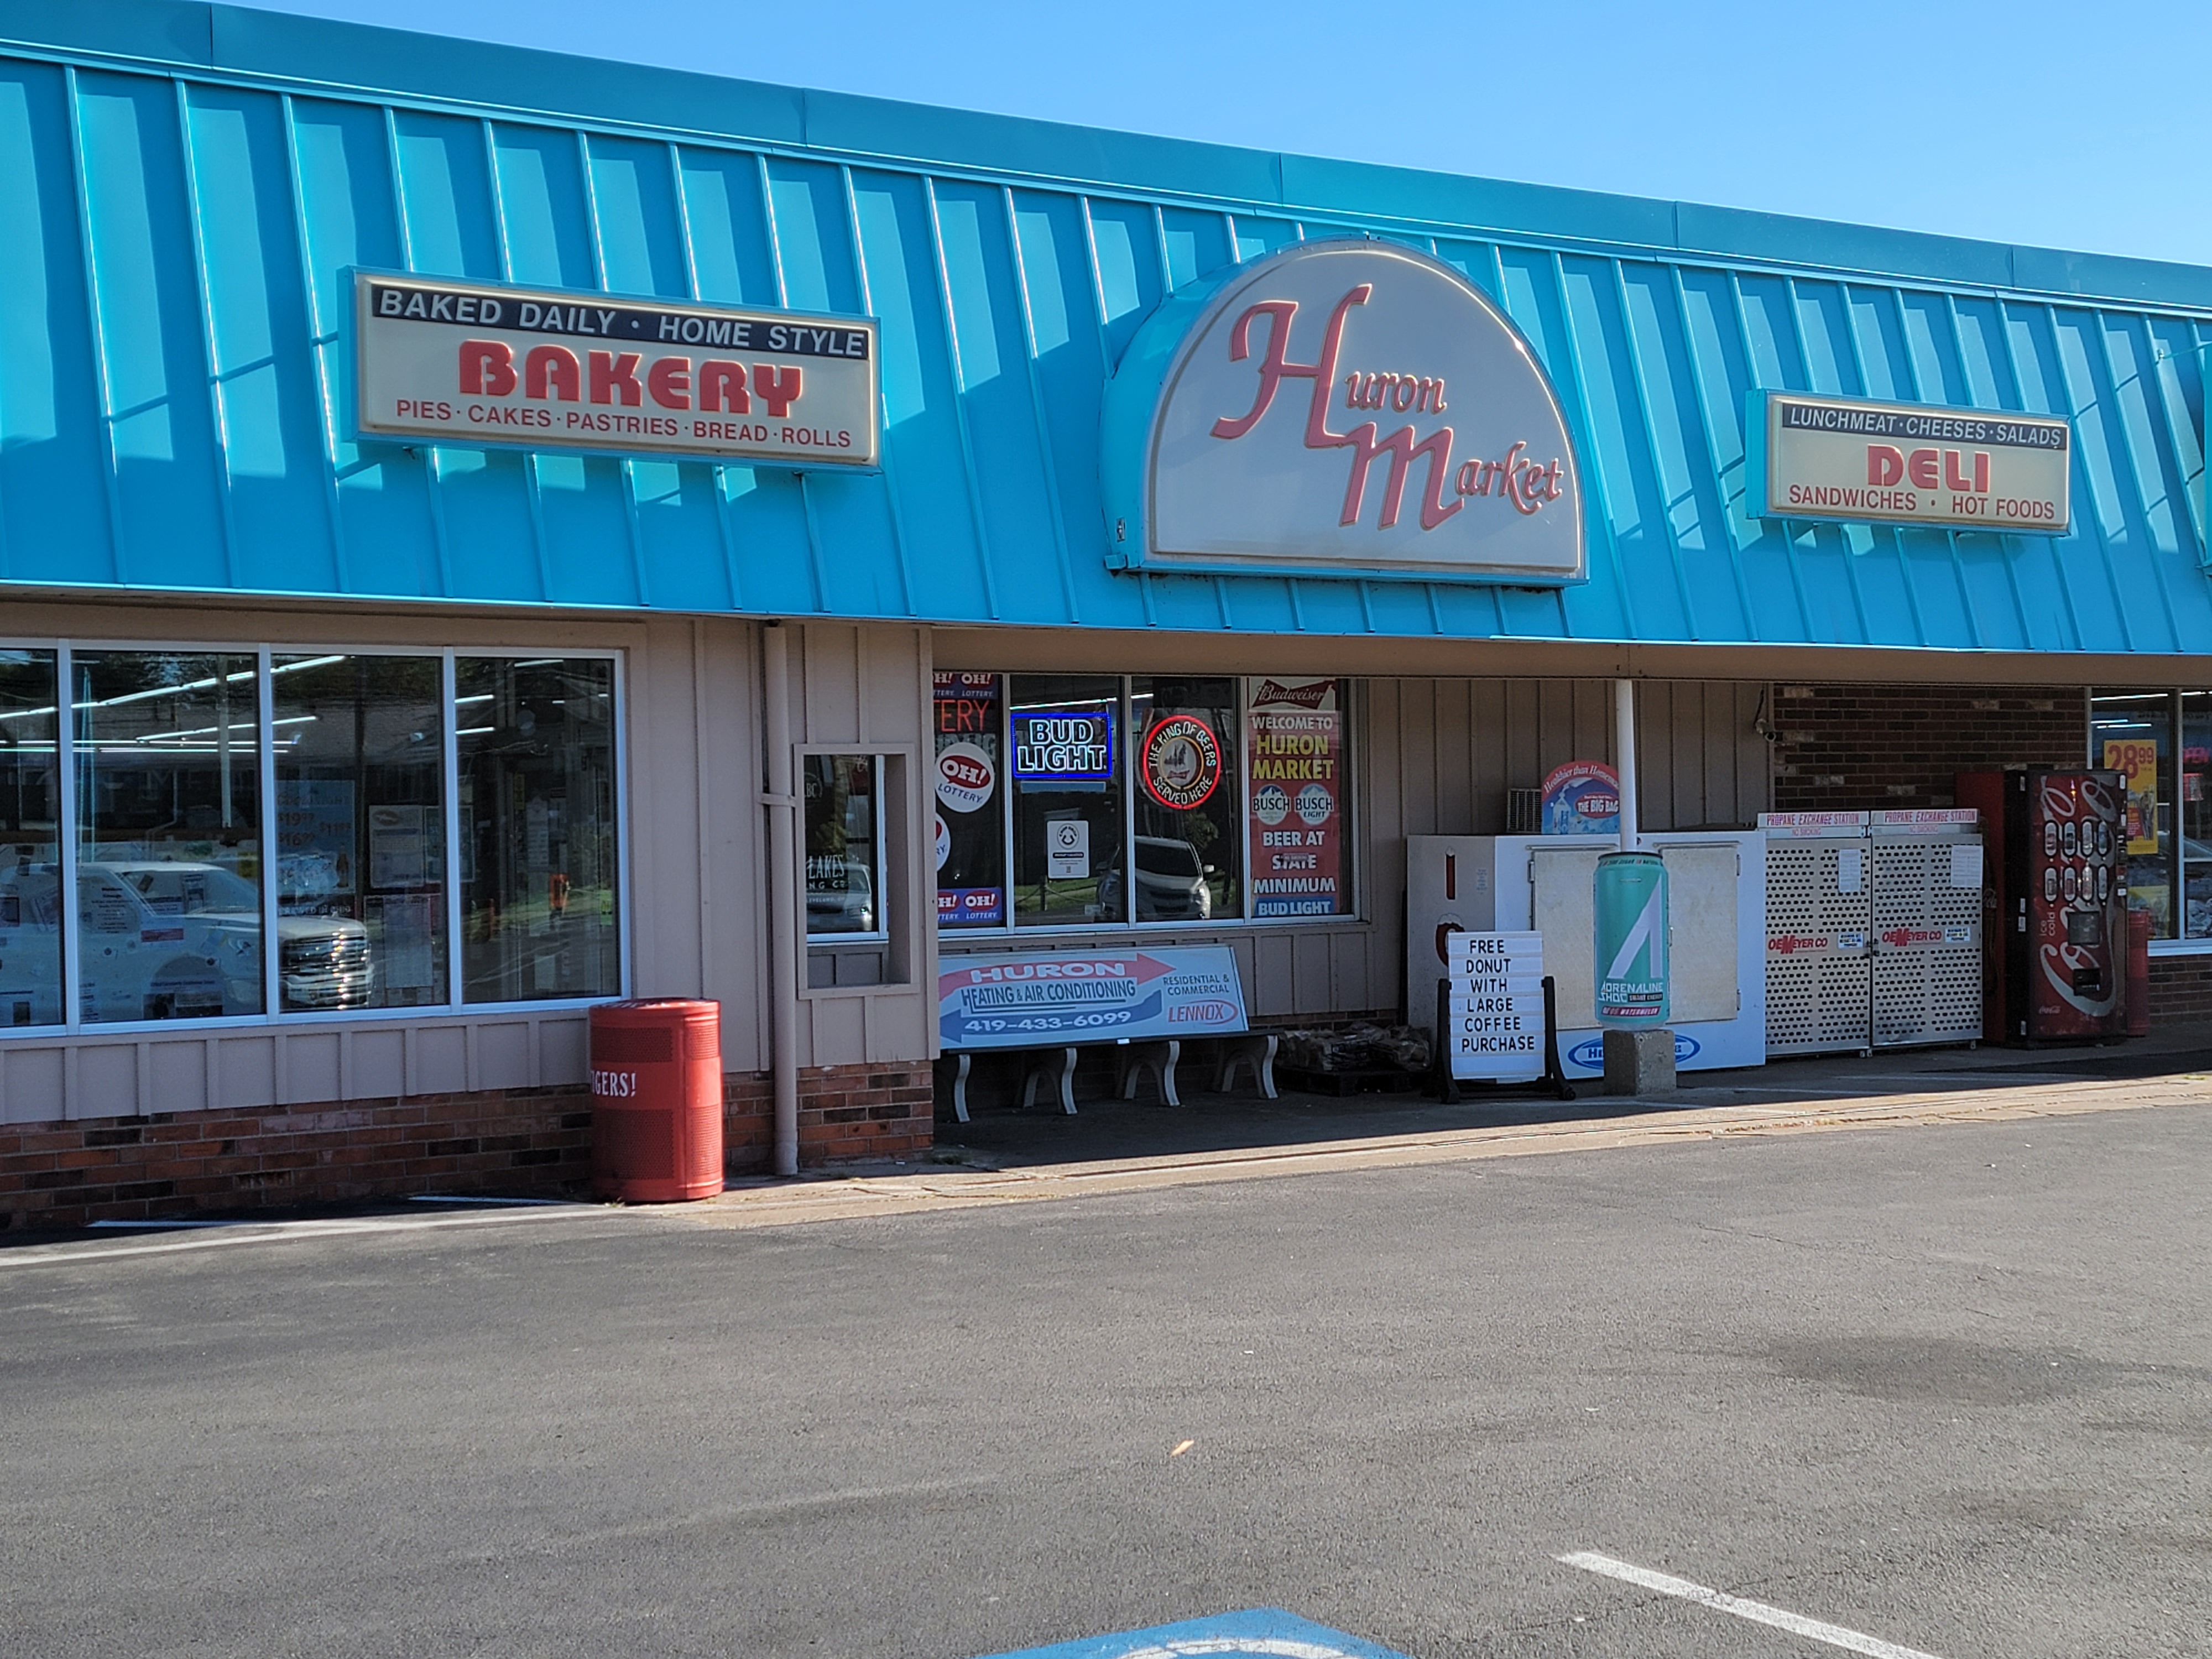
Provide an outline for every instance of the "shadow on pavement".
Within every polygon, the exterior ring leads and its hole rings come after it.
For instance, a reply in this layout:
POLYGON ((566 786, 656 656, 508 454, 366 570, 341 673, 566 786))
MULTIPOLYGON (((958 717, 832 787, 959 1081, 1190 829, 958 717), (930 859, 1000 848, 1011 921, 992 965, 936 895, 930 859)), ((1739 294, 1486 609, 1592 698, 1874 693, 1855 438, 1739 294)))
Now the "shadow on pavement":
POLYGON ((1422 1095, 1368 1095, 1341 1098, 1285 1091, 1279 1101, 1185 1090, 1182 1107, 1086 1097, 1079 1086, 1077 1116, 1042 1104, 1025 1109, 971 1102, 972 1121, 962 1125, 941 1103, 935 1139, 939 1160, 1005 1168, 1278 1149, 1328 1142, 1505 1127, 1595 1121, 1678 1107, 1806 1104, 1943 1091, 2030 1090, 2065 1083, 2132 1080, 2212 1070, 2212 1025, 2191 1025, 2120 1043, 2028 1050, 1956 1048, 1778 1060, 1763 1067, 1685 1074, 1677 1094, 1638 1099, 1601 1095, 1598 1079, 1578 1080, 1573 1103, 1523 1091, 1472 1091, 1456 1106, 1422 1095))

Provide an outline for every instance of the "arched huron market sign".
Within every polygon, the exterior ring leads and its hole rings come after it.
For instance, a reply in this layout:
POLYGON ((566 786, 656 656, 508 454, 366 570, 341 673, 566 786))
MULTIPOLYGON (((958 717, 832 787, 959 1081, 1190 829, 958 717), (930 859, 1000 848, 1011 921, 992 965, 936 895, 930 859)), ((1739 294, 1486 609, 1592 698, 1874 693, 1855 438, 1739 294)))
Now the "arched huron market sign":
POLYGON ((1555 392, 1526 341, 1489 299, 1454 267, 1395 243, 1341 240, 1297 245, 1170 298, 1140 328, 1108 388, 1103 436, 1109 562, 1122 568, 1565 584, 1585 579, 1582 490, 1572 443, 1555 392))

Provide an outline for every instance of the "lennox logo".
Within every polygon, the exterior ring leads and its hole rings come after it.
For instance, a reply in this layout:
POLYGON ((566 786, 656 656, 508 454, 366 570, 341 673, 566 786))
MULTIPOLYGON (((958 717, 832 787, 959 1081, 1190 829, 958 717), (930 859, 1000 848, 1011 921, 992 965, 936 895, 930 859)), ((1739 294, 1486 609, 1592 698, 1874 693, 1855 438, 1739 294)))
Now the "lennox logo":
POLYGON ((1171 1006, 1168 1012, 1169 1023, 1172 1024, 1216 1024, 1236 1021, 1238 1012, 1234 1005, 1224 1001, 1195 1001, 1171 1006))

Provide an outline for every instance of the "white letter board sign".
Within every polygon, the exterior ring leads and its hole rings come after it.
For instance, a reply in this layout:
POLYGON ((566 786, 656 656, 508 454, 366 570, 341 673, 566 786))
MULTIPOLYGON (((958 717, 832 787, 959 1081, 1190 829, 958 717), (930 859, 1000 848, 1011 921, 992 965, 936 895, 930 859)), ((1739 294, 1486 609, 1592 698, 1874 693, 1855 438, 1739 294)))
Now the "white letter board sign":
POLYGON ((1447 958, 1449 982, 1448 1037, 1450 1075, 1457 1080, 1526 1081, 1546 1074, 1546 1032, 1541 981, 1544 975, 1542 935, 1538 933, 1455 933, 1448 936, 1447 958))

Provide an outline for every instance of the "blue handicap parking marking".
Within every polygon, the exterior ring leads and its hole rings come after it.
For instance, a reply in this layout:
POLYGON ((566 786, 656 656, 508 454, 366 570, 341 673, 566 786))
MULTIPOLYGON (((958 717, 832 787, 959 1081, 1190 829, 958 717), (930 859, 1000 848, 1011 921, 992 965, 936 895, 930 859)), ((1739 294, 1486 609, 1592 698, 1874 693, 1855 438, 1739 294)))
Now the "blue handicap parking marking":
POLYGON ((984 1659, 1207 1659, 1211 1656, 1255 1656, 1266 1659, 1408 1659, 1405 1655, 1315 1624, 1281 1609, 1257 1608, 1205 1619, 992 1656, 984 1659))

